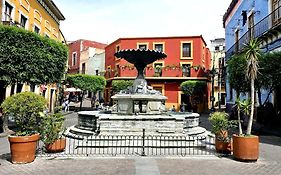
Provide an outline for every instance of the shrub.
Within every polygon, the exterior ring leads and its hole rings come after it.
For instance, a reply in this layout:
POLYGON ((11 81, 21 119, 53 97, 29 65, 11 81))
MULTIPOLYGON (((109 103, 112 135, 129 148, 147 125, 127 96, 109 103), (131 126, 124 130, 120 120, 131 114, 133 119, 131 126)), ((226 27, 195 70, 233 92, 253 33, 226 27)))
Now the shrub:
POLYGON ((3 109, 5 116, 5 117, 12 116, 15 120, 16 124, 15 133, 18 136, 26 136, 31 135, 37 133, 39 128, 38 125, 39 122, 41 117, 40 112, 41 114, 46 107, 46 101, 43 96, 38 95, 33 92, 22 92, 9 97, 5 99, 1 106, 3 109))

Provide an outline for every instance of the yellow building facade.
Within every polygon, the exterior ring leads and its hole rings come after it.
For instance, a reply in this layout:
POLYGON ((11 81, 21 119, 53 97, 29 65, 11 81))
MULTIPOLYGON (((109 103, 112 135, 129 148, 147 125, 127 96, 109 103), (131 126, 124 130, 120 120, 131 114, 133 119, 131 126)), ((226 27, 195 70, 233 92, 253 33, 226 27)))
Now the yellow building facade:
MULTIPOLYGON (((5 25, 14 25, 39 34, 39 35, 48 37, 55 40, 65 43, 65 39, 60 29, 60 21, 65 20, 65 18, 61 12, 52 0, 0 0, 0 7, 1 11, 0 15, 1 23, 5 25)), ((33 91, 44 96, 48 102, 48 107, 51 112, 54 107, 58 92, 57 85, 54 84, 50 85, 37 85, 33 87, 25 83, 20 91, 33 91)), ((6 96, 7 97, 19 91, 18 85, 14 85, 7 87, 6 96)))

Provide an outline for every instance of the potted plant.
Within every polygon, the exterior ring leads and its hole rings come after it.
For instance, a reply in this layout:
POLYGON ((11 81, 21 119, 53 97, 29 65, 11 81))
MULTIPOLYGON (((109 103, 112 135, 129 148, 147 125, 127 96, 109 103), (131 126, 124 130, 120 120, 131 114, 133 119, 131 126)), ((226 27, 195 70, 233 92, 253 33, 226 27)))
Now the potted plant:
MULTIPOLYGON (((249 105, 242 105, 238 102, 238 114, 240 115, 240 107, 244 108, 244 112, 249 118, 247 126, 247 130, 245 134, 243 134, 242 129, 243 128, 239 128, 239 134, 240 135, 233 135, 233 155, 235 159, 242 161, 257 161, 259 156, 259 137, 251 134, 253 121, 254 112, 255 94, 255 88, 254 83, 257 76, 258 66, 258 58, 260 54, 259 49, 260 43, 258 40, 254 39, 255 40, 250 40, 249 44, 245 46, 244 52, 247 60, 247 70, 246 74, 251 83, 251 99, 249 103, 249 105), (247 115, 249 110, 250 110, 249 115, 247 115)), ((240 116, 239 116, 238 120, 239 124, 239 127, 241 127, 241 123, 240 116)))
POLYGON ((65 118, 60 111, 56 113, 50 115, 46 115, 42 116, 42 120, 40 128, 41 128, 41 139, 44 144, 47 151, 48 152, 59 152, 64 151, 66 144, 66 139, 61 137, 64 130, 64 126, 63 125, 65 118))
POLYGON ((154 72, 155 70, 155 76, 161 76, 162 72, 162 66, 160 65, 156 65, 155 68, 154 72))
POLYGON ((40 114, 46 107, 46 101, 43 97, 32 92, 22 92, 9 97, 5 99, 1 106, 3 110, 5 117, 12 116, 15 121, 16 125, 14 130, 15 134, 8 137, 10 143, 11 159, 12 163, 28 163, 34 161, 37 143, 39 139, 39 130, 40 114))
POLYGON ((215 144, 216 150, 217 152, 226 153, 230 153, 231 149, 231 140, 228 136, 228 130, 231 128, 236 126, 236 121, 229 121, 228 118, 228 114, 224 112, 215 112, 210 115, 209 120, 212 126, 212 131, 215 135, 215 144))

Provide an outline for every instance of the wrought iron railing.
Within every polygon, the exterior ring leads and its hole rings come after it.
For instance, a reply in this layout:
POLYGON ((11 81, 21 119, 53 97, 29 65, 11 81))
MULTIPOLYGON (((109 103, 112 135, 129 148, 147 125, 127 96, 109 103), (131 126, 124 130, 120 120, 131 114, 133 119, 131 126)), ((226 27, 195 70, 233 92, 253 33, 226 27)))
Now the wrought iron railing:
POLYGON ((58 153, 47 153, 43 144, 39 143, 37 156, 67 156, 71 157, 82 156, 145 156, 172 156, 209 155, 215 155, 214 139, 213 137, 205 136, 158 136, 148 135, 146 136, 144 131, 143 135, 103 135, 86 137, 81 136, 77 136, 74 138, 66 137, 66 147, 64 152, 58 153))
POLYGON ((281 24, 281 7, 278 7, 278 8, 254 25, 253 28, 249 28, 249 29, 233 46, 228 49, 226 53, 226 57, 227 59, 231 56, 242 51, 246 44, 249 42, 250 38, 254 38, 252 39, 258 38, 262 36, 270 30, 275 28, 281 24))

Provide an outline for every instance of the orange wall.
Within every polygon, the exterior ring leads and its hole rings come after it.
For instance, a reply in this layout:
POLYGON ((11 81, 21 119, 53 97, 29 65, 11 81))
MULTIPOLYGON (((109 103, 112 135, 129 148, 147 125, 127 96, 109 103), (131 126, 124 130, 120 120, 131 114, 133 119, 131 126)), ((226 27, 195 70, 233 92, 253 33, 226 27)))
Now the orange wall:
MULTIPOLYGON (((128 67, 129 63, 123 59, 117 59, 113 56, 116 51, 116 46, 119 44, 120 50, 127 49, 137 49, 137 43, 148 43, 148 49, 153 49, 153 42, 164 42, 164 51, 168 56, 163 60, 159 60, 159 62, 164 62, 164 67, 168 65, 175 65, 178 67, 174 69, 168 68, 162 70, 162 77, 178 77, 182 77, 182 71, 180 67, 180 63, 189 63, 195 66, 201 66, 202 68, 209 69, 210 59, 210 51, 206 47, 204 40, 201 36, 196 36, 194 37, 175 37, 153 38, 121 38, 112 43, 105 48, 105 68, 111 67, 111 71, 107 71, 105 76, 107 79, 114 78, 115 71, 117 71, 116 66, 118 64, 120 68, 119 73, 119 77, 135 77, 137 73, 136 69, 132 65, 128 67), (192 41, 192 51, 193 59, 180 59, 181 55, 181 41, 192 41)), ((162 80, 150 79, 147 80, 149 85, 164 85, 164 95, 168 98, 166 102, 166 107, 170 107, 174 104, 178 110, 179 108, 179 90, 180 92, 179 85, 185 80, 166 80, 163 78, 162 80)), ((191 69, 191 77, 195 78, 205 76, 205 72, 204 69, 194 70, 196 69, 191 69)), ((154 70, 151 66, 146 68, 146 77, 154 77, 154 70)), ((206 97, 205 101, 208 101, 209 89, 206 92, 206 97)), ((107 86, 107 88, 110 88, 110 82, 107 86)), ((208 104, 203 104, 206 106, 208 104)))
MULTIPOLYGON (((136 71, 129 70, 128 68, 122 68, 129 64, 128 62, 123 59, 115 59, 114 54, 116 50, 116 46, 119 45, 121 50, 126 49, 132 49, 137 48, 137 43, 149 43, 148 49, 153 49, 153 42, 165 42, 164 51, 167 55, 167 58, 164 59, 164 66, 169 65, 175 65, 179 67, 180 63, 191 63, 193 66, 200 65, 208 70, 209 66, 209 62, 210 56, 209 51, 206 47, 203 40, 200 35, 199 37, 188 37, 162 38, 164 39, 158 38, 144 38, 146 39, 140 38, 141 39, 135 38, 127 38, 118 40, 106 47, 105 52, 105 67, 111 66, 111 69, 116 69, 115 64, 119 64, 120 68, 121 68, 119 77, 136 77, 136 71), (181 41, 192 41, 193 59, 180 59, 181 45, 181 41)), ((182 75, 181 69, 176 69, 176 71, 168 69, 166 71, 164 68, 162 76, 174 77, 182 75)), ((191 77, 199 77, 203 74, 197 74, 201 71, 196 71, 191 68, 191 77)), ((146 76, 153 76, 154 70, 147 70, 146 76)), ((111 73, 111 77, 114 77, 114 73, 111 73)), ((163 60, 159 60, 160 63, 163 60)))

